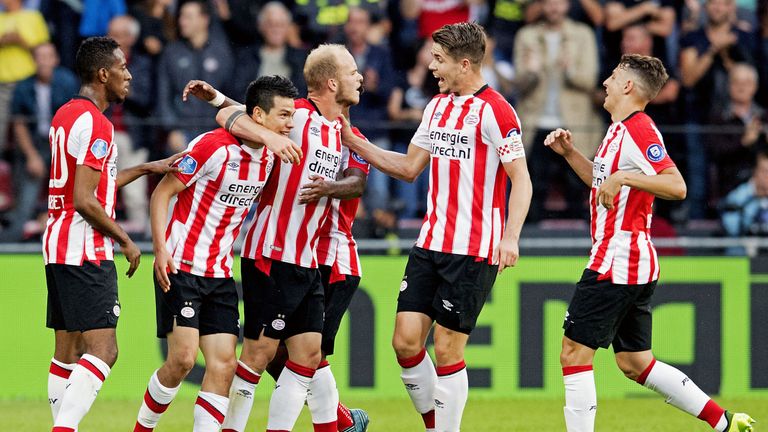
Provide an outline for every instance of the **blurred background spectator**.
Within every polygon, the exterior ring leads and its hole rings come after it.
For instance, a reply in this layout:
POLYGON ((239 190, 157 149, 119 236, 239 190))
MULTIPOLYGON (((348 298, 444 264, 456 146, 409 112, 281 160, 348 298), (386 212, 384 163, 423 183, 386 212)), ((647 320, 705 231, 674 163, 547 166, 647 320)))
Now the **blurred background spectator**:
MULTIPOLYGON (((750 179, 736 188, 727 195, 720 205, 722 222, 724 229, 728 235, 734 237, 748 235, 759 235, 764 236, 768 235, 768 152, 762 150, 756 153, 753 173, 750 179)), ((734 250, 731 252, 738 253, 739 251, 734 250)))

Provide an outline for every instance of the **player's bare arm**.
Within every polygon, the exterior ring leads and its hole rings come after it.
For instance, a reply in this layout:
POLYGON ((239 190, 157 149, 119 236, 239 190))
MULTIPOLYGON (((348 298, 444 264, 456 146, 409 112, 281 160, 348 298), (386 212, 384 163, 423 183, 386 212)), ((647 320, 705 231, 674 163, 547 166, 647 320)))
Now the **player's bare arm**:
POLYGON ((501 164, 511 181, 512 185, 508 203, 508 215, 504 232, 501 240, 494 254, 494 263, 498 258, 498 272, 502 273, 505 268, 515 266, 519 257, 519 239, 521 230, 529 209, 532 193, 532 186, 525 158, 519 158, 510 162, 501 164))
POLYGON ((342 141, 344 145, 364 158, 373 166, 386 174, 395 178, 409 182, 413 182, 426 167, 430 160, 430 156, 429 152, 415 145, 410 145, 406 154, 392 151, 384 150, 364 139, 354 134, 346 118, 342 130, 342 141))
POLYGON ((172 165, 187 154, 186 151, 177 153, 165 159, 153 161, 145 163, 119 171, 117 175, 116 183, 118 188, 120 188, 130 183, 143 175, 154 174, 165 174, 171 172, 178 172, 179 168, 172 165))
POLYGON ((119 225, 107 215, 95 196, 95 192, 101 178, 100 172, 84 165, 78 165, 75 172, 73 202, 75 209, 93 228, 115 240, 121 247, 123 253, 129 263, 129 268, 125 275, 131 278, 139 265, 141 252, 136 245, 119 225))
MULTIPOLYGON (((211 103, 219 95, 218 91, 210 84, 202 80, 190 80, 184 88, 182 95, 182 100, 186 103, 190 94, 206 102, 211 103)), ((231 106, 240 106, 242 104, 222 94, 223 98, 223 102, 216 107, 219 109, 225 108, 231 106)))
POLYGON ((343 200, 357 198, 363 195, 367 181, 367 175, 361 170, 357 168, 348 168, 344 174, 344 178, 337 180, 326 180, 322 177, 314 174, 310 176, 312 182, 303 186, 299 194, 299 203, 304 204, 318 200, 323 197, 328 197, 343 200))
POLYGON ((236 137, 258 144, 264 145, 285 163, 299 164, 303 157, 303 153, 300 147, 293 142, 290 138, 275 132, 253 121, 245 112, 244 106, 230 106, 219 110, 216 116, 216 120, 218 124, 236 137))
POLYGON ((593 180, 592 169, 592 162, 583 155, 579 150, 574 147, 572 135, 570 131, 559 128, 554 131, 549 133, 545 139, 544 144, 558 154, 564 157, 574 171, 585 184, 591 188, 593 180))
POLYGON ((176 274, 177 270, 171 256, 168 251, 165 243, 169 204, 172 198, 185 189, 186 187, 180 180, 173 175, 166 175, 161 181, 152 193, 150 201, 150 221, 153 243, 153 249, 155 256, 155 260, 153 265, 154 273, 162 290, 167 293, 170 289, 170 281, 168 277, 168 272, 176 274))
POLYGON ((656 175, 649 176, 644 174, 632 173, 624 171, 617 171, 608 177, 600 186, 597 193, 597 201, 607 209, 612 209, 615 197, 619 192, 622 186, 626 186, 636 189, 651 193, 659 198, 667 200, 684 200, 688 191, 683 177, 677 168, 671 167, 663 170, 656 175))

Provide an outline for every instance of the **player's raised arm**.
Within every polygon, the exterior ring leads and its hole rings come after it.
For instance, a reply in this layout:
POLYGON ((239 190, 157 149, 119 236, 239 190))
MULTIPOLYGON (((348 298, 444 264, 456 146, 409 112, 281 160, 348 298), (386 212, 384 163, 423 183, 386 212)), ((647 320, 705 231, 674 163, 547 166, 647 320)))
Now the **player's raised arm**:
POLYGON ((425 168, 429 162, 430 156, 429 152, 424 149, 414 145, 410 145, 406 154, 392 151, 384 150, 364 139, 354 134, 346 118, 342 130, 342 140, 344 145, 364 158, 373 166, 388 175, 404 181, 413 182, 425 168))
POLYGON ((237 137, 258 144, 264 145, 285 163, 299 164, 303 157, 303 153, 300 147, 295 144, 291 139, 268 129, 252 120, 245 112, 243 106, 230 106, 220 110, 217 114, 216 119, 218 124, 237 137))
POLYGON ((141 252, 121 227, 109 216, 96 198, 95 192, 101 178, 101 173, 86 165, 78 165, 75 174, 73 201, 74 208, 93 228, 115 240, 120 246, 130 265, 126 274, 131 277, 139 265, 141 252))
POLYGON ((593 179, 592 168, 593 164, 577 149, 573 145, 572 135, 570 131, 558 128, 554 131, 549 133, 545 139, 544 145, 550 148, 558 154, 564 157, 574 171, 579 177, 588 187, 592 186, 593 179))
POLYGON ((225 108, 231 106, 242 106, 243 104, 228 97, 220 92, 210 84, 202 80, 190 80, 184 88, 182 95, 182 101, 187 102, 189 94, 208 103, 218 109, 225 108))

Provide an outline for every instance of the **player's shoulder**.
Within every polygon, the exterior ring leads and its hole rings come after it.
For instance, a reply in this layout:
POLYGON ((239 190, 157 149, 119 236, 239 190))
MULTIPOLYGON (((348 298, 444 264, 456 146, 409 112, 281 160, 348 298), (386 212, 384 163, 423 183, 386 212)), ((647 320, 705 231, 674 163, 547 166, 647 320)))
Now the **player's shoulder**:
POLYGON ((662 144, 662 138, 654 122, 645 112, 640 111, 632 114, 621 122, 632 139, 642 150, 654 144, 662 144))
POLYGON ((311 112, 312 111, 316 111, 316 109, 312 102, 305 98, 298 98, 294 100, 294 108, 297 110, 305 109, 311 112))
POLYGON ((360 138, 364 140, 368 141, 366 136, 355 126, 352 126, 351 128, 353 133, 360 138))
POLYGON ((239 144, 238 139, 224 129, 222 127, 211 131, 205 132, 199 135, 190 142, 187 148, 188 151, 198 157, 206 160, 214 155, 220 148, 222 151, 228 146, 234 144, 239 144))
MULTIPOLYGON (((476 97, 483 101, 483 111, 488 110, 497 124, 502 125, 506 125, 516 129, 519 134, 520 122, 518 116, 515 110, 505 97, 493 88, 486 86, 477 93, 476 97)), ((506 134, 507 131, 502 131, 506 134)))

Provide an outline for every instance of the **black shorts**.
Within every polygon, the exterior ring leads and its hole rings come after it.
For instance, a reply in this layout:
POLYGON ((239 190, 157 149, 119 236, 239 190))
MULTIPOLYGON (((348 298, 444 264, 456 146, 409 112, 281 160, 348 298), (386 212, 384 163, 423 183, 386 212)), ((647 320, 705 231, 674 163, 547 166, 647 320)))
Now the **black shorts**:
POLYGON ((121 309, 118 296, 116 268, 113 261, 102 260, 99 265, 85 261, 82 266, 59 264, 49 264, 45 266, 48 295, 47 300, 47 327, 55 330, 78 331, 82 332, 95 329, 110 328, 116 328, 121 309))
POLYGON ((153 277, 155 289, 156 305, 157 338, 166 338, 168 333, 173 331, 174 319, 177 326, 195 328, 199 330, 200 336, 221 333, 233 334, 239 336, 240 327, 238 306, 239 300, 235 283, 233 278, 219 278, 203 277, 179 270, 176 274, 170 273, 168 275, 171 285, 170 290, 164 294, 158 283, 157 278, 153 277))
POLYGON ((572 298, 563 325, 565 336, 592 349, 605 348, 612 344, 615 352, 635 352, 651 350, 652 328, 652 321, 650 301, 656 285, 656 281, 640 285, 626 285, 614 284, 610 279, 598 280, 599 273, 589 269, 585 269, 572 298))
POLYGON ((335 338, 344 315, 347 310, 358 287, 361 279, 359 276, 345 275, 343 280, 330 284, 331 271, 331 267, 321 265, 319 269, 321 273, 325 297, 325 317, 322 334, 322 352, 326 355, 330 355, 334 353, 335 338))
POLYGON ((499 266, 488 264, 487 259, 476 257, 437 252, 414 247, 410 253, 404 276, 400 288, 397 311, 402 312, 407 311, 425 313, 443 327, 469 335, 476 325, 477 319, 488 296, 495 282, 499 266))
POLYGON ((241 258, 241 268, 245 321, 244 326, 244 337, 257 340, 263 331, 266 337, 284 340, 295 335, 312 332, 321 333, 323 329, 324 293, 319 271, 276 260, 272 261, 269 276, 257 268, 253 259, 241 258))

